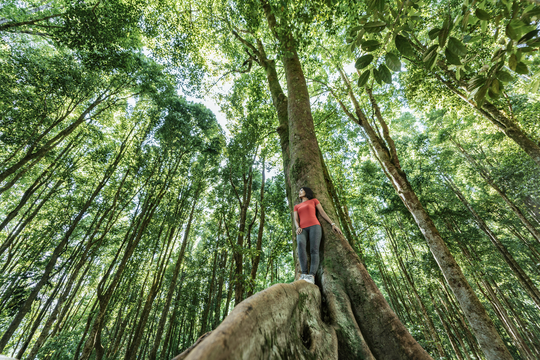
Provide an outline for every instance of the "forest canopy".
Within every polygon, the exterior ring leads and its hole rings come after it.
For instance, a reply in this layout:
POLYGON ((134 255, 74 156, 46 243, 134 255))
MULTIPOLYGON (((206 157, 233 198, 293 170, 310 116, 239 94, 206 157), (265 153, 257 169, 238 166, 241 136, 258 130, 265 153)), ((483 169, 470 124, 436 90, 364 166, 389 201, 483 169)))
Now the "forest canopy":
POLYGON ((336 359, 540 359, 540 199, 540 5, 530 0, 367 0, 363 1, 333 0, 148 1, 132 0, 88 1, 56 0, 47 2, 5 0, 0 8, 0 354, 19 359, 225 359, 248 358, 336 359), (314 285, 301 280, 293 209, 302 187, 310 187, 341 234, 317 212, 322 227, 321 258, 314 285))

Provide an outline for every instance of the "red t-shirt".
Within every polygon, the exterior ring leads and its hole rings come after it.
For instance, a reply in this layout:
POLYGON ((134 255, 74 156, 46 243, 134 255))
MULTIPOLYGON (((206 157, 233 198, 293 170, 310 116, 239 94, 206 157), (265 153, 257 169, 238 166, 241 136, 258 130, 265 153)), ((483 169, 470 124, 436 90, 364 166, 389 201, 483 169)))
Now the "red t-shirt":
POLYGON ((306 228, 315 225, 320 225, 320 224, 316 216, 316 205, 320 203, 315 197, 314 199, 308 200, 294 206, 294 211, 298 212, 298 216, 300 221, 300 228, 306 228))

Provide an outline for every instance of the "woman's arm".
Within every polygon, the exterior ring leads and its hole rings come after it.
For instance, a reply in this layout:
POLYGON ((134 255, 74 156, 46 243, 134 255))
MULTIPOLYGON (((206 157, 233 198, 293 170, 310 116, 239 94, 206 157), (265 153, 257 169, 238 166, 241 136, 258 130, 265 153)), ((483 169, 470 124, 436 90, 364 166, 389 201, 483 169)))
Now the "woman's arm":
POLYGON ((320 203, 316 205, 316 207, 319 211, 321 215, 326 221, 332 225, 332 230, 337 233, 342 234, 341 230, 336 226, 334 222, 332 222, 332 221, 325 212, 321 204, 320 203))
POLYGON ((299 225, 299 220, 297 211, 294 211, 294 220, 296 228, 296 234, 298 234, 298 235, 302 233, 302 229, 299 225))

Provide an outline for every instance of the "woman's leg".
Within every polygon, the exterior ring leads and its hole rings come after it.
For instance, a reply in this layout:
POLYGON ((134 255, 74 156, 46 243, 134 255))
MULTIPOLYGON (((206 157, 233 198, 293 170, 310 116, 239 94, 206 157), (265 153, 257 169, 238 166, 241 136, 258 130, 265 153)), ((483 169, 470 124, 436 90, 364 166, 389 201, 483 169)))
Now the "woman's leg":
POLYGON ((298 256, 302 273, 302 274, 306 274, 308 273, 307 264, 307 256, 306 247, 307 241, 306 234, 306 230, 304 229, 301 234, 297 235, 297 242, 298 256))
POLYGON ((319 263, 319 249, 322 236, 322 229, 320 225, 314 225, 308 228, 310 233, 308 234, 310 241, 310 249, 311 263, 309 275, 315 275, 318 269, 319 263))

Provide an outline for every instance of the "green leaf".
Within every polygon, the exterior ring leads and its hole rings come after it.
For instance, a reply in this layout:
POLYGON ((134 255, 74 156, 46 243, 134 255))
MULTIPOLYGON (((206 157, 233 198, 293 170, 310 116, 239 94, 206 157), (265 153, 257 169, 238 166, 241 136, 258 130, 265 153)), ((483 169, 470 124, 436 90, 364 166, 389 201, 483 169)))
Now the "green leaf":
POLYGON ((355 43, 351 43, 351 44, 347 46, 348 52, 349 50, 349 55, 351 55, 352 56, 356 48, 357 47, 355 43))
POLYGON ((522 44, 530 40, 535 37, 538 33, 539 30, 534 30, 527 33, 519 39, 518 44, 522 44))
POLYGON ((429 60, 425 63, 427 69, 430 70, 432 69, 438 58, 439 55, 436 51, 434 56, 429 60))
POLYGON ((399 57, 393 53, 390 52, 386 54, 385 62, 388 68, 391 70, 396 72, 401 70, 401 63, 399 57))
POLYGON ((515 51, 516 57, 516 58, 518 62, 522 60, 523 55, 521 49, 517 49, 516 53, 515 51))
POLYGON ((432 58, 436 56, 438 47, 438 44, 436 44, 431 46, 424 52, 423 57, 423 62, 427 62, 431 60, 432 58))
POLYGON ((514 40, 518 40, 518 35, 514 28, 510 25, 512 24, 508 24, 506 27, 506 34, 510 39, 514 40))
POLYGON ((475 12, 476 17, 477 17, 481 20, 488 20, 492 17, 486 11, 481 9, 477 8, 475 12))
POLYGON ((527 44, 529 46, 535 48, 540 46, 540 38, 535 38, 533 39, 528 41, 527 44))
POLYGON ((499 94, 499 93, 494 92, 492 88, 490 87, 487 94, 488 94, 489 97, 493 99, 498 99, 500 95, 499 94))
POLYGON ((374 22, 369 22, 364 25, 364 29, 368 32, 372 33, 381 31, 386 27, 386 23, 382 21, 372 21, 374 22))
POLYGON ((441 30, 442 29, 437 28, 433 28, 435 29, 430 30, 428 34, 430 40, 434 40, 438 35, 441 30))
POLYGON ((486 83, 486 79, 484 76, 480 75, 474 75, 469 81, 467 85, 467 90, 470 92, 474 91, 474 90, 479 88, 482 86, 486 83))
POLYGON ((356 60, 355 67, 358 69, 362 69, 369 65, 373 60, 374 59, 373 55, 369 54, 367 54, 362 56, 356 60))
POLYGON ((517 58, 515 54, 512 54, 509 59, 508 64, 508 65, 510 69, 515 71, 517 63, 517 58))
POLYGON ((522 18, 525 19, 529 19, 534 16, 538 17, 539 14, 540 16, 540 7, 537 7, 533 9, 529 11, 528 11, 522 15, 522 18))
POLYGON ((349 29, 349 35, 353 37, 356 36, 359 30, 363 28, 360 26, 355 26, 349 29))
POLYGON ((535 30, 535 26, 529 26, 522 21, 518 19, 512 19, 509 24, 510 24, 517 33, 526 32, 524 33, 535 30))
POLYGON ((452 29, 455 25, 459 25, 461 22, 464 16, 462 15, 457 15, 452 24, 452 29))
POLYGON ((364 30, 361 30, 358 35, 355 41, 354 42, 355 47, 359 47, 361 44, 363 40, 363 38, 364 30))
POLYGON ((446 47, 445 52, 446 59, 449 64, 456 65, 462 65, 462 64, 458 56, 457 56, 447 48, 446 47))
POLYGON ((373 71, 373 75, 376 82, 380 85, 382 85, 382 79, 379 70, 376 68, 374 68, 373 71))
POLYGON ((500 80, 500 81, 508 83, 514 80, 512 76, 507 72, 503 70, 501 70, 496 73, 497 78, 500 80))
POLYGON ((368 82, 370 75, 370 70, 366 70, 365 72, 361 74, 358 80, 358 86, 361 87, 366 86, 364 85, 368 82))
POLYGON ((478 36, 471 37, 469 41, 466 41, 466 43, 472 43, 480 41, 482 38, 482 36, 480 35, 476 35, 478 36))
POLYGON ((530 92, 534 93, 538 92, 538 90, 540 86, 540 78, 539 78, 532 82, 529 91, 530 89, 530 92))
POLYGON ((505 53, 505 50, 501 49, 503 48, 498 48, 494 53, 492 57, 491 62, 494 62, 501 58, 505 53))
POLYGON ((368 0, 366 2, 369 8, 372 9, 378 10, 379 12, 383 12, 385 6, 386 0, 368 0))
POLYGON ((370 52, 374 51, 379 48, 381 44, 376 40, 368 40, 364 42, 363 42, 361 46, 363 51, 370 52))
POLYGON ((490 89, 496 94, 498 94, 500 93, 500 89, 499 85, 500 85, 499 81, 497 79, 493 79, 490 89))
POLYGON ((484 85, 477 90, 474 96, 474 98, 478 106, 481 107, 483 104, 484 103, 486 94, 488 90, 488 86, 486 85, 484 85))
POLYGON ((414 50, 408 41, 405 37, 401 35, 397 35, 395 39, 395 43, 396 47, 398 50, 403 56, 412 57, 416 54, 414 50))
POLYGON ((390 72, 388 68, 385 64, 381 64, 379 67, 379 68, 378 72, 380 76, 382 81, 388 84, 391 84, 392 82, 392 77, 390 72))
POLYGON ((447 38, 448 38, 449 30, 448 28, 444 27, 443 27, 439 33, 438 35, 439 41, 439 45, 442 49, 445 46, 447 38))
POLYGON ((495 64, 489 69, 488 74, 487 76, 491 79, 495 77, 497 72, 503 68, 504 64, 504 62, 500 62, 495 64))
POLYGON ((480 20, 480 19, 473 14, 472 13, 469 17, 469 19, 468 24, 472 27, 476 25, 480 20))
POLYGON ((465 30, 469 22, 470 14, 468 10, 464 15, 462 21, 461 25, 464 30, 465 30))
POLYGON ((461 41, 454 37, 450 37, 448 41, 448 49, 456 55, 460 57, 464 57, 467 53, 467 49, 466 47, 461 41))
POLYGON ((526 64, 522 62, 518 62, 516 65, 515 70, 518 74, 520 74, 524 75, 529 73, 529 70, 526 64))

